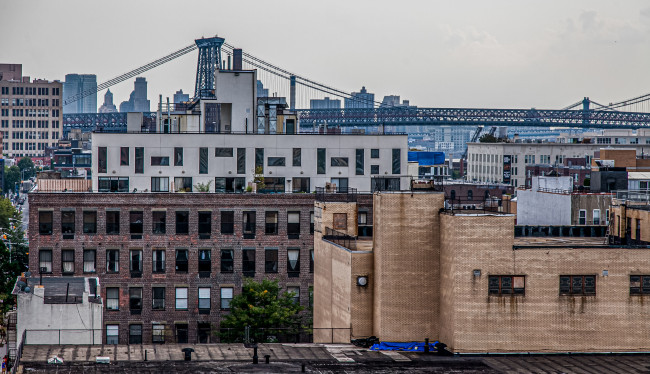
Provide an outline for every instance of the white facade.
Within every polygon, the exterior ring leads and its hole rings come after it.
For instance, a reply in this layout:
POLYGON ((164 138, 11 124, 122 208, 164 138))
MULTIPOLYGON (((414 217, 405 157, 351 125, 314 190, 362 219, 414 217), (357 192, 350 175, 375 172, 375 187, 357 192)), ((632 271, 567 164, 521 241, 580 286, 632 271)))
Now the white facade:
POLYGON ((76 284, 67 289, 70 294, 67 303, 65 299, 66 285, 63 278, 43 278, 43 286, 38 286, 39 278, 30 278, 28 282, 31 292, 16 289, 13 293, 17 295, 17 347, 21 344, 24 331, 28 330, 25 336, 26 344, 102 344, 103 320, 103 303, 98 293, 99 287, 99 278, 67 278, 70 282, 76 284), (94 280, 96 286, 90 287, 89 279, 94 280), (51 287, 55 287, 56 291, 47 290, 51 287), (50 283, 56 280, 57 285, 50 283))
MULTIPOLYGON (((268 178, 284 178, 284 187, 280 189, 276 186, 275 192, 294 192, 296 178, 309 178, 307 191, 314 191, 316 187, 325 187, 328 182, 341 187, 355 188, 359 191, 371 191, 371 177, 397 178, 401 189, 407 188, 407 135, 352 135, 298 134, 294 135, 278 134, 235 134, 189 133, 167 134, 154 133, 124 134, 94 133, 92 137, 93 176, 92 191, 104 190, 109 180, 115 186, 121 179, 123 188, 128 179, 128 191, 142 191, 171 192, 179 189, 180 178, 191 178, 192 191, 196 191, 196 185, 210 183, 210 191, 215 191, 215 186, 220 185, 224 178, 244 178, 233 182, 242 187, 253 181, 260 158, 263 152, 263 177, 268 178), (139 158, 142 152, 142 166, 136 171, 136 151, 139 158), (99 150, 106 155, 105 168, 104 161, 100 162, 99 150), (205 157, 202 169, 200 167, 201 151, 205 157), (360 158, 357 164, 357 151, 360 158), (319 148, 321 155, 319 167, 319 148)), ((224 192, 242 192, 240 187, 236 191, 228 189, 224 192)))
MULTIPOLYGON (((547 143, 468 143, 467 166, 467 179, 485 182, 503 182, 503 155, 511 155, 511 185, 516 186, 525 186, 525 169, 527 165, 540 164, 563 164, 565 158, 587 158, 589 164, 595 152, 607 147, 600 144, 547 143)), ((636 149, 638 155, 650 152, 650 146, 643 144, 619 145, 616 148, 631 149, 636 149)))
POLYGON ((570 192, 573 190, 572 177, 540 177, 532 178, 532 188, 530 189, 517 191, 517 225, 571 225, 571 211, 572 209, 570 192))

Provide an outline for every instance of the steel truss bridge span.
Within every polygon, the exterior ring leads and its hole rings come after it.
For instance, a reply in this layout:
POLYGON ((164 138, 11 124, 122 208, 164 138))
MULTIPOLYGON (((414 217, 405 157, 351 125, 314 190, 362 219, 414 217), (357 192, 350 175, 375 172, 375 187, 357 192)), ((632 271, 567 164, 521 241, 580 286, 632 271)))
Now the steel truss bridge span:
POLYGON ((361 126, 402 125, 418 125, 501 126, 564 127, 583 128, 610 128, 627 129, 650 128, 650 113, 589 110, 557 110, 535 109, 481 109, 459 108, 368 108, 366 109, 333 109, 297 110, 298 117, 301 127, 307 128, 321 125, 347 127, 361 126))

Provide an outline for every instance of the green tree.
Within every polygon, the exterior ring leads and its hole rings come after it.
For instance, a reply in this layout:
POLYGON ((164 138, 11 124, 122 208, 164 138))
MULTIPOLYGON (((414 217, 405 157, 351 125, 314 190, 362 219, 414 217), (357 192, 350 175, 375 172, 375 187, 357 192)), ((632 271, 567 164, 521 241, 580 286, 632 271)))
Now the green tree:
POLYGON ((18 162, 18 168, 19 168, 22 175, 21 176, 22 178, 27 179, 31 178, 31 177, 35 176, 36 173, 34 164, 30 157, 22 157, 18 162))
POLYGON ((479 138, 479 142, 484 143, 496 143, 500 140, 493 135, 488 133, 489 134, 484 134, 479 138))
POLYGON ((28 246, 24 237, 25 234, 22 228, 22 218, 21 213, 16 210, 8 199, 1 198, 0 203, 0 234, 2 239, 0 242, 0 299, 4 301, 0 305, 0 314, 8 311, 14 304, 14 298, 11 294, 15 282, 18 275, 27 270, 28 260, 28 246))
POLYGON ((242 293, 233 297, 230 304, 230 311, 221 322, 222 329, 220 334, 222 342, 236 342, 244 340, 246 327, 250 327, 249 337, 255 342, 267 342, 273 336, 283 333, 296 334, 302 326, 302 317, 300 313, 304 308, 294 301, 294 294, 289 292, 282 292, 277 281, 265 280, 258 282, 246 277, 243 287, 242 293))
POLYGON ((200 182, 194 185, 195 190, 198 192, 209 192, 212 181, 211 180, 206 183, 200 183, 200 182))
POLYGON ((19 167, 14 165, 15 166, 7 167, 5 165, 4 193, 5 192, 15 191, 15 183, 20 182, 21 178, 21 173, 19 167))
POLYGON ((257 186, 257 191, 259 192, 265 188, 266 186, 264 182, 263 168, 262 166, 258 166, 255 168, 255 172, 253 176, 253 181, 257 186))

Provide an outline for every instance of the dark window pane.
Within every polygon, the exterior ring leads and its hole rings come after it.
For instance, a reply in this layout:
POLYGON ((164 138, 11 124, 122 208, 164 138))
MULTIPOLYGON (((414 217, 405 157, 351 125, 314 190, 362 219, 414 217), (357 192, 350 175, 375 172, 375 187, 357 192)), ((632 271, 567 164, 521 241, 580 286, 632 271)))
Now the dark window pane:
POLYGON ((257 174, 258 170, 263 173, 264 169, 264 149, 262 148, 255 148, 255 171, 257 174))
POLYGON ((393 149, 392 152, 392 174, 400 174, 401 172, 401 149, 393 149))
POLYGON ((136 147, 135 150, 135 172, 136 174, 140 174, 144 173, 144 148, 142 147, 136 147))
POLYGON ((587 294, 595 294, 596 292, 596 280, 595 276, 585 276, 584 279, 584 293, 587 294))
POLYGON ((277 273, 278 269, 278 250, 276 249, 266 249, 265 252, 265 272, 268 273, 277 273))
POLYGON ((300 234, 300 212, 287 212, 287 231, 288 235, 296 235, 300 234))
POLYGON ((83 214, 83 232, 86 234, 94 234, 96 233, 97 221, 97 212, 95 211, 84 211, 83 214))
POLYGON ((233 148, 215 148, 215 157, 233 157, 233 148))
POLYGON ((642 287, 641 291, 645 294, 650 293, 650 276, 643 276, 642 279, 642 287))
POLYGON ((268 211, 266 212, 265 213, 265 234, 268 235, 274 235, 278 233, 278 212, 268 211))
POLYGON ((143 212, 141 211, 131 211, 130 214, 130 233, 133 234, 142 234, 143 232, 143 212))
POLYGON ((178 273, 186 273, 188 270, 188 251, 183 249, 181 250, 177 250, 176 253, 176 261, 175 265, 177 274, 178 273))
POLYGON ((246 249, 242 251, 242 270, 245 276, 250 276, 254 275, 255 271, 255 249, 246 249))
POLYGON ((98 147, 98 173, 106 173, 107 171, 107 147, 98 147))
POLYGON ((152 232, 155 234, 165 234, 166 232, 166 211, 153 211, 152 214, 152 232))
POLYGON ((571 285, 572 291, 573 294, 582 293, 583 291, 583 278, 580 276, 573 276, 572 279, 571 285))
POLYGON ((120 231, 119 216, 119 211, 106 211, 106 234, 111 235, 119 235, 120 231))
POLYGON ((332 157, 331 160, 331 166, 334 167, 347 167, 349 164, 348 158, 346 157, 332 157))
POLYGON ((293 148, 293 157, 292 166, 301 166, 301 148, 293 148))
POLYGON ((371 149, 371 158, 379 158, 379 149, 371 149))
POLYGON ((356 149, 356 169, 355 174, 358 175, 364 175, 364 149, 356 149))
POLYGON ((224 234, 233 234, 234 232, 234 212, 230 211, 223 211, 225 212, 221 212, 221 233, 224 234))
POLYGON ((174 150, 174 166, 183 166, 183 148, 181 147, 175 147, 174 150))
POLYGON ((154 166, 169 166, 169 157, 156 156, 152 156, 151 159, 151 165, 154 166))
POLYGON ((123 166, 128 166, 129 164, 129 147, 121 147, 120 156, 120 165, 123 166))
POLYGON ((176 234, 179 235, 185 235, 189 233, 189 212, 187 211, 177 211, 176 214, 176 234))
MULTIPOLYGON (((640 294, 641 292, 641 276, 630 276, 630 294, 640 294)), ((643 278, 648 278, 649 282, 650 281, 650 277, 645 277, 643 278)))
POLYGON ((512 277, 507 277, 503 276, 505 277, 501 277, 501 293, 504 294, 510 294, 512 291, 512 277))
POLYGON ((208 148, 200 148, 199 151, 199 174, 207 174, 208 172, 208 148))
POLYGON ((211 250, 199 250, 198 268, 199 272, 210 272, 211 270, 211 250))
POLYGON ((256 230, 256 212, 252 211, 246 211, 248 212, 243 212, 243 232, 246 236, 246 234, 250 235, 254 235, 256 230))
POLYGON ((39 213, 39 234, 42 235, 51 235, 52 233, 53 216, 53 212, 49 211, 42 211, 40 212, 39 213))
POLYGON ((285 157, 269 157, 267 163, 268 161, 268 166, 285 166, 285 157))
POLYGON ((234 251, 230 249, 222 249, 221 252, 221 272, 224 273, 232 273, 234 269, 234 251))
POLYGON ((317 174, 325 174, 326 172, 326 149, 324 148, 318 148, 317 151, 317 174))
POLYGON ((199 212, 198 215, 198 219, 199 223, 198 232, 200 234, 211 234, 211 212, 199 212))
POLYGON ((237 174, 245 174, 246 172, 245 163, 246 165, 246 149, 244 148, 237 148, 237 174))
POLYGON ((560 293, 563 294, 567 294, 571 292, 571 278, 568 276, 561 276, 560 279, 560 293))
POLYGON ((75 212, 73 211, 62 211, 61 214, 61 229, 63 234, 74 234, 75 232, 75 212))

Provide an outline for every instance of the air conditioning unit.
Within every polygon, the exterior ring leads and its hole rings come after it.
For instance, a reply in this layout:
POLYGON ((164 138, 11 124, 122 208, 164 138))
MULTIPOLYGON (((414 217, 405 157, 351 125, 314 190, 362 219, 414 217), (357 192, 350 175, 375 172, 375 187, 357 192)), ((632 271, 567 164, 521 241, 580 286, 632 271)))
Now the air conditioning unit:
POLYGON ((110 357, 106 356, 97 356, 96 359, 96 363, 103 364, 110 364, 110 357))

